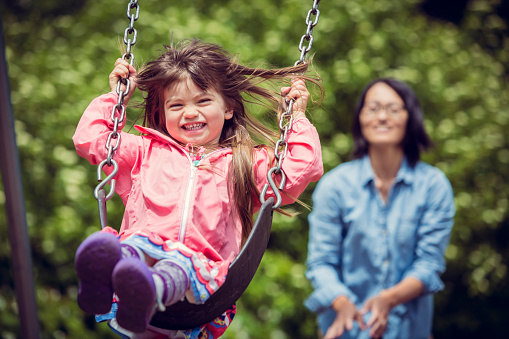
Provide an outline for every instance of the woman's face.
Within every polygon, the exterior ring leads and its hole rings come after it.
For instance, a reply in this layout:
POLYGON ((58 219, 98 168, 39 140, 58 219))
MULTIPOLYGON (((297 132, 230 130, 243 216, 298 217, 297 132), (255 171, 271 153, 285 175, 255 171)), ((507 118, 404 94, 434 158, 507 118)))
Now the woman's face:
POLYGON ((379 82, 372 86, 366 94, 363 107, 359 116, 359 120, 362 134, 370 146, 383 147, 396 147, 401 148, 401 144, 405 136, 408 117, 408 113, 405 108, 402 98, 389 86, 383 82, 379 82))

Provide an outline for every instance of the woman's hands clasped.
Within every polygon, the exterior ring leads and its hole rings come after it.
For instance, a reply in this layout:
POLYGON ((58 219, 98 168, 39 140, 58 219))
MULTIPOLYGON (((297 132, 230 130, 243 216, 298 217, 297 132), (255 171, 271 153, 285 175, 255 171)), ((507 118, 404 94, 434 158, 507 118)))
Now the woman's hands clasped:
POLYGON ((369 329, 369 334, 370 338, 377 339, 382 338, 387 328, 389 314, 392 307, 389 299, 385 297, 383 292, 369 299, 364 304, 362 309, 358 310, 356 306, 345 296, 341 296, 335 299, 332 306, 336 313, 336 317, 324 337, 324 339, 334 339, 342 336, 345 331, 350 331, 356 321, 362 331, 369 329), (372 313, 367 323, 364 323, 363 316, 369 312, 372 313))
POLYGON ((381 338, 385 332, 387 328, 388 318, 392 307, 389 299, 385 297, 383 290, 381 293, 369 299, 365 302, 361 311, 363 315, 371 311, 371 316, 367 323, 367 327, 370 328, 370 337, 376 339, 381 338))
POLYGON ((340 337, 346 331, 350 331, 353 327, 354 322, 358 323, 361 330, 364 330, 366 327, 361 313, 353 303, 345 296, 340 296, 333 301, 332 307, 336 313, 336 317, 331 325, 328 329, 326 335, 325 333, 324 339, 334 339, 340 337))

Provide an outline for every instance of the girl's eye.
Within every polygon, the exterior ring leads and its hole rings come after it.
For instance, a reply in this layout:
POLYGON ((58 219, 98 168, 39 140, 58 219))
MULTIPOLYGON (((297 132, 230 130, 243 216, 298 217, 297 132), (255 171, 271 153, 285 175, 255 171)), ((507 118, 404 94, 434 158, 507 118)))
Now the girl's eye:
POLYGON ((178 109, 182 107, 184 105, 180 104, 172 104, 168 107, 171 109, 178 109))
POLYGON ((207 103, 211 101, 211 99, 209 98, 203 98, 205 99, 201 99, 197 102, 202 103, 207 103))

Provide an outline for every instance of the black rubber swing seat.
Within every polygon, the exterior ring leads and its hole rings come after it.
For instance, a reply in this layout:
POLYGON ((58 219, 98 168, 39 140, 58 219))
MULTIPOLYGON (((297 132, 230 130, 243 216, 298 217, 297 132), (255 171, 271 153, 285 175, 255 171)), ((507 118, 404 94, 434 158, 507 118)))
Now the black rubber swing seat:
POLYGON ((237 257, 230 265, 228 273, 224 283, 203 305, 192 304, 186 301, 182 301, 166 308, 165 312, 157 312, 153 317, 150 324, 159 328, 171 330, 178 330, 189 329, 209 323, 229 309, 240 297, 244 292, 253 278, 256 272, 268 244, 271 230, 273 212, 274 198, 270 197, 262 205, 256 219, 252 230, 244 246, 237 257))

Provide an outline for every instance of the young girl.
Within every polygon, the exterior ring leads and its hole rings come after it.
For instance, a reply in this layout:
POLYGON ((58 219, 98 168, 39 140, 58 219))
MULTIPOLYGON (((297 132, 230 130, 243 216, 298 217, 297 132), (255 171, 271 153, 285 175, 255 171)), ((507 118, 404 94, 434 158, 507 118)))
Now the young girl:
MULTIPOLYGON (((246 112, 245 99, 282 109, 281 97, 260 85, 264 80, 294 78, 290 87, 282 87, 280 95, 295 99, 292 111, 293 123, 288 135, 288 151, 281 167, 287 176, 283 204, 293 203, 310 182, 319 180, 323 172, 319 139, 316 130, 304 115, 309 94, 301 77, 294 77, 307 69, 307 64, 276 70, 250 68, 239 65, 228 53, 218 46, 194 40, 175 46, 165 46, 166 52, 155 61, 149 62, 139 74, 124 59, 118 59, 109 78, 112 91, 95 99, 89 106, 82 117, 73 138, 78 154, 96 165, 107 157, 106 140, 113 127, 111 112, 118 99, 115 89, 119 78, 129 77, 131 87, 124 101, 126 105, 136 86, 144 92, 144 126, 134 126, 141 136, 121 132, 121 144, 113 156, 119 165, 116 189, 126 208, 119 234, 109 227, 88 237, 77 250, 75 264, 79 281, 78 304, 86 312, 99 315, 98 320, 107 320, 114 330, 128 337, 146 337, 155 332, 162 333, 148 324, 154 312, 185 298, 192 303, 203 304, 223 283, 230 264, 239 252, 253 225, 253 214, 260 206, 259 193, 266 182, 267 170, 275 165, 273 133, 246 112), (272 146, 259 144, 260 139, 272 146)), ((217 338, 222 334, 235 314, 235 305, 222 316, 209 324, 183 332, 186 338, 217 338)), ((165 331, 166 337, 178 337, 183 334, 165 331)))

